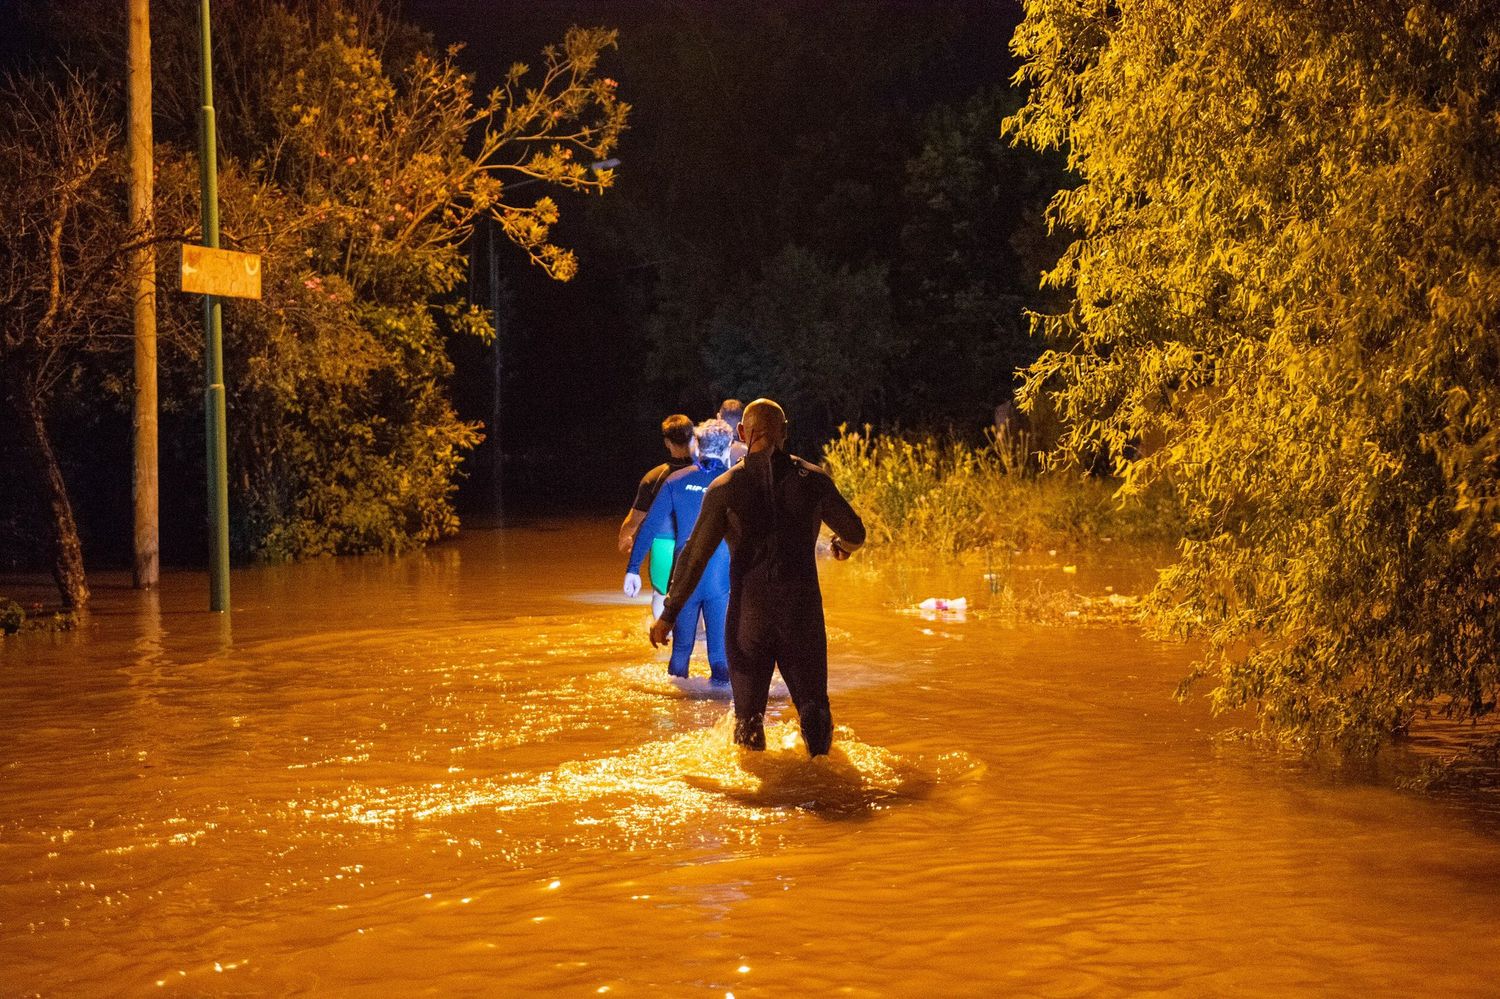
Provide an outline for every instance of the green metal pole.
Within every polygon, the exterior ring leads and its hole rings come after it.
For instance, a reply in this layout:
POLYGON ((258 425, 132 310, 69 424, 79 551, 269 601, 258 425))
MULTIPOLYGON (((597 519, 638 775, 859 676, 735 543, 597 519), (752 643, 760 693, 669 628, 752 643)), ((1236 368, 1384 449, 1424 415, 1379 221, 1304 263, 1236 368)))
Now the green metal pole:
MULTIPOLYGON (((204 299, 204 315, 206 386, 205 401, 209 532, 210 536, 210 610, 220 612, 229 610, 229 538, 227 468, 227 439, 223 357, 221 304, 218 296, 206 295, 204 299)), ((217 249, 220 243, 216 159, 216 130, 213 104, 210 0, 200 0, 201 107, 200 160, 203 244, 217 249)))

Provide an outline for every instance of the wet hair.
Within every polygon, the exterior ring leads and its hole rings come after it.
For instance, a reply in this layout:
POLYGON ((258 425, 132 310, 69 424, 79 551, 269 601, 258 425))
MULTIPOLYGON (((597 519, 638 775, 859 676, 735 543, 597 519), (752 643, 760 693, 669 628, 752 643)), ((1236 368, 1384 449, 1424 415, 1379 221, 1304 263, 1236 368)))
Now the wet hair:
POLYGON ((686 446, 693 438, 693 425, 691 420, 688 416, 681 414, 675 414, 668 417, 662 422, 661 429, 663 437, 669 442, 678 446, 686 446))
POLYGON ((732 431, 737 428, 741 420, 743 412, 743 405, 740 400, 731 398, 724 401, 719 408, 717 415, 718 420, 722 421, 728 425, 732 431))
POLYGON ((715 418, 700 423, 695 429, 700 456, 707 458, 723 458, 727 452, 735 434, 726 420, 715 418))

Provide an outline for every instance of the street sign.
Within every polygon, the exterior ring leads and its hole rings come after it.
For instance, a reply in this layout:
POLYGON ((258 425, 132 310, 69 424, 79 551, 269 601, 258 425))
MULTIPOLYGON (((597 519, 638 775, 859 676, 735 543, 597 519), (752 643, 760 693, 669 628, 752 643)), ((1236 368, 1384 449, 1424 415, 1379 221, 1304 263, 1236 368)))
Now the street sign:
POLYGON ((181 244, 180 274, 180 290, 184 292, 229 297, 255 299, 261 299, 261 258, 258 254, 243 253, 190 244, 181 244))

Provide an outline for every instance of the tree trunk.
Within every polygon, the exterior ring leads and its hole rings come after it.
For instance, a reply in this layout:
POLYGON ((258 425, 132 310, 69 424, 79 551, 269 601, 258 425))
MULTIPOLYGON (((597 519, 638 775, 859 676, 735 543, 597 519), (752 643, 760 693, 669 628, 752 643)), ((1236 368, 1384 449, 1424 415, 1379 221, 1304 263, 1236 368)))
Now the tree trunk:
POLYGON ((53 574, 65 606, 74 610, 82 610, 87 606, 90 596, 85 574, 81 543, 62 472, 48 435, 44 416, 36 400, 29 397, 25 401, 24 421, 31 438, 30 443, 35 469, 45 486, 51 519, 53 574))

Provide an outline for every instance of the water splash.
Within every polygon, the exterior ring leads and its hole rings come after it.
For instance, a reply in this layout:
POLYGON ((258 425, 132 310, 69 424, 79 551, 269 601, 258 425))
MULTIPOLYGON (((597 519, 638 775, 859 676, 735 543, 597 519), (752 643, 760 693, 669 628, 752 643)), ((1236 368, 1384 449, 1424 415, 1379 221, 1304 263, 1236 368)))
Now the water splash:
POLYGON ((358 801, 345 794, 337 802, 289 804, 306 815, 385 827, 428 822, 451 823, 455 816, 492 817, 502 834, 507 825, 546 826, 560 831, 545 847, 656 849, 705 836, 740 841, 758 840, 757 831, 810 814, 826 819, 860 818, 898 803, 926 798, 943 779, 976 769, 972 761, 952 753, 935 767, 860 741, 848 727, 838 727, 833 752, 819 760, 807 757, 794 714, 767 722, 767 751, 750 752, 732 744, 733 714, 727 711, 715 724, 600 758, 566 761, 552 770, 367 791, 358 801))
MULTIPOLYGON (((691 664, 696 673, 685 678, 674 677, 666 673, 663 663, 654 662, 628 666, 610 672, 602 679, 608 683, 618 682, 634 690, 674 699, 721 701, 732 701, 732 692, 728 685, 712 683, 708 677, 700 674, 704 667, 698 661, 691 664)), ((770 700, 775 701, 787 701, 789 696, 785 683, 778 677, 770 686, 770 700)))

